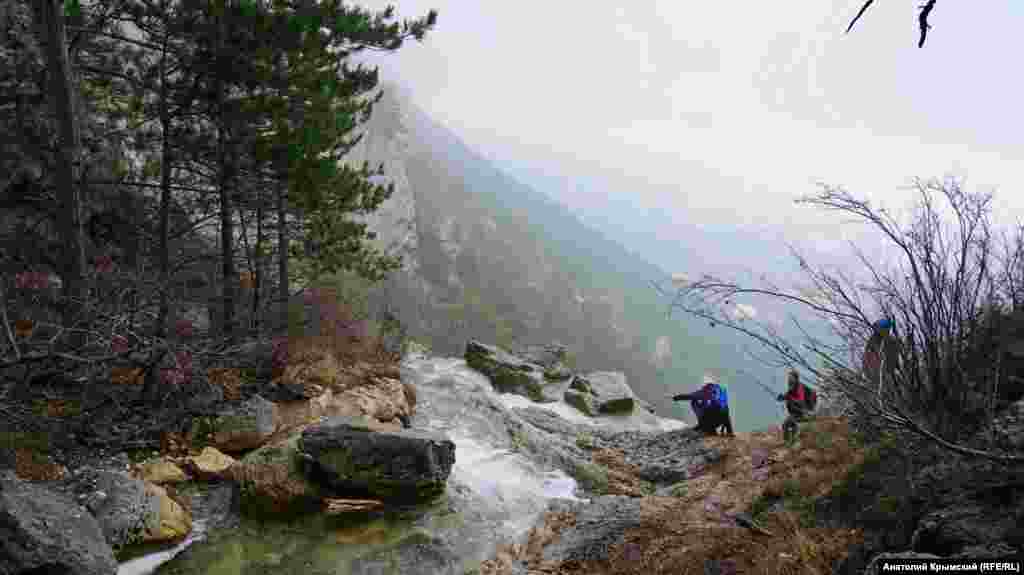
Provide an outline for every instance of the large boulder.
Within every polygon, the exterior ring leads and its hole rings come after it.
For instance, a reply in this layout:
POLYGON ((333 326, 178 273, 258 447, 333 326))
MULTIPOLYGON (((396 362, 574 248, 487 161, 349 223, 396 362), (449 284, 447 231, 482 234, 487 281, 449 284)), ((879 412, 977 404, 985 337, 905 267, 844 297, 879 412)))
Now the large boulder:
POLYGON ((653 415, 657 415, 657 410, 655 406, 648 402, 639 398, 636 402, 637 407, 642 411, 653 415))
POLYGON ((547 401, 543 392, 544 384, 543 369, 540 365, 523 360, 495 346, 490 346, 471 339, 467 344, 464 357, 469 367, 484 374, 498 392, 519 394, 538 402, 547 401))
POLYGON ((533 406, 523 408, 513 408, 512 412, 520 417, 526 422, 539 429, 545 432, 559 435, 564 439, 575 441, 577 437, 585 428, 574 424, 554 413, 548 410, 533 406))
POLYGON ((515 353, 530 363, 538 365, 542 368, 544 380, 552 382, 559 382, 571 379, 573 374, 569 367, 565 364, 567 357, 567 348, 563 345, 556 343, 543 346, 525 346, 515 353))
POLYGON ((70 498, 40 485, 19 480, 11 474, 0 473, 0 574, 41 573, 67 575, 108 575, 117 571, 117 563, 98 522, 89 512, 70 498))
POLYGON ((577 377, 569 387, 576 390, 588 392, 592 395, 595 408, 600 414, 624 414, 631 413, 636 406, 637 398, 626 382, 626 374, 619 372, 594 372, 581 377, 577 377))
POLYGON ((455 445, 451 440, 439 435, 416 431, 381 432, 372 430, 367 418, 335 417, 310 427, 303 431, 299 444, 300 451, 304 454, 310 475, 316 477, 325 485, 338 492, 367 494, 372 497, 386 501, 415 501, 428 499, 443 492, 455 458, 455 445))
POLYGON ((278 421, 275 404, 256 394, 245 402, 228 407, 212 418, 200 418, 194 421, 191 433, 191 439, 193 443, 209 442, 221 451, 227 453, 235 453, 260 447, 275 431, 278 421))
POLYGON ((552 503, 550 510, 566 510, 575 512, 575 522, 562 530, 557 539, 544 548, 542 562, 555 566, 561 565, 567 562, 580 562, 588 560, 607 561, 611 547, 620 542, 627 531, 641 526, 641 498, 616 495, 596 497, 587 505, 560 503, 552 503))
POLYGON ((596 446, 620 450, 625 456, 626 462, 633 466, 640 478, 658 485, 671 485, 699 475, 710 465, 722 459, 723 455, 719 449, 706 445, 701 434, 693 429, 680 429, 667 432, 643 432, 631 431, 612 433, 602 430, 594 430, 593 439, 596 446))
POLYGON ((543 385, 540 389, 540 400, 534 400, 540 403, 556 403, 563 400, 566 392, 570 389, 571 379, 565 379, 558 381, 549 380, 545 377, 543 381, 543 385))
POLYGON ((336 386, 341 380, 343 373, 341 366, 334 354, 329 349, 318 347, 313 347, 293 353, 280 376, 273 381, 278 388, 294 399, 310 399, 318 396, 328 388, 336 386))
POLYGON ((534 363, 541 366, 546 370, 560 366, 564 366, 568 351, 566 347, 558 342, 542 346, 536 345, 523 346, 516 350, 516 354, 522 357, 527 361, 534 363))
POLYGON ((134 544, 153 542, 171 542, 183 540, 192 530, 192 520, 190 512, 171 498, 164 488, 117 471, 99 471, 96 478, 97 491, 91 500, 90 509, 95 516, 109 545, 115 549, 134 544))
MULTIPOLYGON (((291 400, 274 402, 275 406, 274 414, 275 418, 275 433, 279 434, 289 432, 315 422, 320 417, 315 406, 318 398, 310 399, 291 400)), ((327 393, 334 393, 329 391, 327 393)))
POLYGON ((321 487, 309 479, 304 472, 298 445, 302 431, 297 431, 292 434, 249 453, 243 458, 226 470, 225 475, 239 485, 241 510, 248 515, 260 516, 277 515, 296 515, 318 508, 322 495, 321 487))
POLYGON ((988 496, 975 494, 978 499, 964 498, 926 514, 920 521, 912 539, 912 546, 915 550, 937 552, 954 553, 999 542, 1024 550, 1024 489, 1011 485, 993 490, 988 496))
POLYGON ((310 401, 312 418, 346 416, 353 417, 366 416, 384 424, 381 428, 396 431, 402 428, 401 422, 409 419, 413 413, 408 387, 397 379, 374 377, 370 383, 340 391, 328 390, 320 396, 310 401))

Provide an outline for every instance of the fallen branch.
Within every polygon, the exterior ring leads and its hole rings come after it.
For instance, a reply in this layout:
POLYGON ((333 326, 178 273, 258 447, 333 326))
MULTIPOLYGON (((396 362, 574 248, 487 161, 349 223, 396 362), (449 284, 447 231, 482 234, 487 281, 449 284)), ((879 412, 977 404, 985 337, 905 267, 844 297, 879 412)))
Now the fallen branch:
POLYGON ((323 500, 323 508, 325 513, 332 514, 341 514, 357 512, 377 510, 383 507, 384 503, 378 500, 349 499, 336 498, 327 498, 323 500))

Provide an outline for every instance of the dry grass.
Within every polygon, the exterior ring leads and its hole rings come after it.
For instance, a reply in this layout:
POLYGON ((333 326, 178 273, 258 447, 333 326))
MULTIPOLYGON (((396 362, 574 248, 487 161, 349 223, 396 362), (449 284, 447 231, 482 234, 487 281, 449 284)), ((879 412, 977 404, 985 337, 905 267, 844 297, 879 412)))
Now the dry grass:
POLYGON ((209 381, 215 386, 222 388, 224 399, 232 401, 241 399, 241 393, 242 377, 239 369, 235 368, 209 368, 208 373, 209 381))
POLYGON ((120 385, 142 385, 144 381, 142 368, 122 367, 112 367, 111 372, 110 381, 115 384, 120 385))
POLYGON ((592 461, 607 470, 607 487, 604 494, 613 495, 625 495, 639 497, 644 495, 641 481, 637 475, 636 469, 625 461, 624 454, 618 449, 599 449, 592 453, 592 461))
POLYGON ((14 450, 15 458, 15 474, 21 479, 29 481, 50 481, 62 479, 67 474, 67 468, 53 461, 50 456, 33 449, 25 448, 19 448, 14 450))
MULTIPOLYGON (((641 575, 654 574, 674 575, 703 574, 708 561, 727 561, 722 571, 746 574, 783 575, 799 574, 820 575, 831 573, 834 562, 844 557, 849 547, 860 539, 858 531, 833 529, 815 525, 807 511, 810 500, 826 493, 863 459, 863 450, 850 440, 852 434, 846 423, 836 418, 820 418, 803 425, 798 443, 785 447, 779 430, 738 434, 735 438, 713 437, 704 440, 723 451, 724 458, 707 469, 705 473, 686 482, 687 489, 681 497, 647 497, 642 500, 641 526, 629 531, 612 548, 608 561, 559 566, 538 571, 543 573, 641 575), (736 513, 746 513, 774 497, 786 504, 778 508, 759 510, 758 522, 768 535, 739 525, 734 518, 736 513)), ((542 550, 528 545, 506 549, 480 573, 497 575, 513 556, 535 566, 542 550)), ((535 530, 540 538, 558 531, 542 524, 535 530)))
POLYGON ((42 417, 55 418, 74 417, 81 413, 81 406, 79 401, 68 399, 38 399, 33 402, 33 412, 37 415, 42 417))

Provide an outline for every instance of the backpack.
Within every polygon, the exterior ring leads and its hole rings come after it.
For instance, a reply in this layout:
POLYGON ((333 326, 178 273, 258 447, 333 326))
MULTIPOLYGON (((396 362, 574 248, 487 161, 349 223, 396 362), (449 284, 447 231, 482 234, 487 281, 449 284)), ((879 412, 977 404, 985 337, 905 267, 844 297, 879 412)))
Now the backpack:
POLYGON ((720 409, 728 409, 728 395, 726 389, 722 386, 718 384, 710 384, 711 398, 710 403, 711 405, 720 409))
POLYGON ((812 411, 815 409, 817 402, 817 396, 816 391, 808 386, 804 385, 804 392, 805 398, 804 400, 807 411, 812 411))

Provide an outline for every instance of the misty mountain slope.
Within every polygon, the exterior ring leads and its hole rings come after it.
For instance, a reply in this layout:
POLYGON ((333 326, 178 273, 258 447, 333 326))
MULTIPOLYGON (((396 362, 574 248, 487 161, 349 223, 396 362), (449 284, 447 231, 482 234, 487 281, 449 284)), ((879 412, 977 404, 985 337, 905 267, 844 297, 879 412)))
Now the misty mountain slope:
MULTIPOLYGON (((569 346, 582 370, 624 370, 636 392, 668 414, 679 416, 689 411, 686 405, 674 411, 663 395, 695 387, 706 369, 732 368, 744 364, 737 337, 686 316, 666 317, 667 304, 649 284, 666 278, 666 273, 578 220, 567 208, 509 176, 463 143, 458 136, 434 121, 389 86, 368 125, 364 139, 353 152, 353 160, 383 163, 386 176, 395 183, 395 193, 370 221, 382 245, 405 254, 407 264, 372 295, 376 305, 388 305, 409 328, 412 336, 425 340, 439 353, 460 355, 470 337, 511 347, 521 344, 559 341, 569 346), (657 359, 655 352, 659 337, 670 342, 668 358, 657 359)), ((767 424, 765 407, 745 399, 741 392, 733 410, 740 429, 767 424)), ((734 390, 744 384, 730 382, 734 390)))

